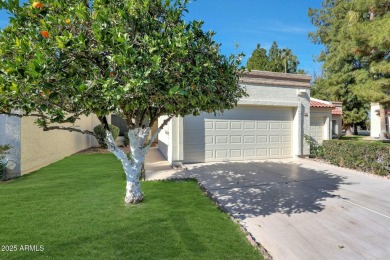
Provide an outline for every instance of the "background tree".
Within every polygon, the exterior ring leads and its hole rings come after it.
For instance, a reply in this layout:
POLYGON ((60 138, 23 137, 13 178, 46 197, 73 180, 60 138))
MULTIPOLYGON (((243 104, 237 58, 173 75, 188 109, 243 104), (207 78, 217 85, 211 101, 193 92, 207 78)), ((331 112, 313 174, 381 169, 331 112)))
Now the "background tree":
POLYGON ((268 56, 265 49, 260 47, 260 44, 258 44, 252 55, 248 60, 247 65, 247 70, 258 70, 278 72, 293 73, 299 73, 303 74, 305 72, 302 70, 298 70, 299 60, 298 62, 297 56, 293 54, 291 49, 285 48, 280 50, 275 40, 272 45, 268 51, 268 56))
MULTIPOLYGON (((321 9, 309 9, 309 15, 313 24, 317 27, 317 31, 309 34, 311 41, 325 45, 325 49, 320 55, 318 60, 323 63, 323 78, 315 82, 315 89, 328 93, 331 99, 343 101, 344 121, 347 127, 351 124, 360 122, 365 117, 362 111, 366 109, 369 102, 380 102, 385 105, 390 99, 388 93, 390 86, 390 37, 390 17, 389 12, 390 0, 354 0, 350 1, 344 0, 324 0, 321 9)), ((383 110, 380 116, 384 116, 383 110)))
POLYGON ((175 116, 196 115, 203 111, 214 113, 233 108, 246 92, 238 85, 240 57, 233 56, 227 57, 220 54, 218 44, 213 41, 214 33, 202 31, 202 22, 194 21, 186 23, 182 18, 189 0, 121 1, 96 0, 92 1, 60 0, 43 3, 36 2, 19 7, 19 0, 0 1, 0 7, 9 11, 12 16, 9 26, 0 32, 0 112, 17 116, 33 116, 37 118, 36 123, 44 130, 62 130, 93 134, 87 130, 80 129, 74 124, 81 115, 96 114, 106 130, 106 141, 108 148, 122 163, 127 179, 125 202, 130 203, 137 203, 143 200, 139 179, 139 173, 147 151, 161 129, 175 116), (129 129, 130 153, 129 157, 116 145, 108 126, 106 117, 111 113, 120 114, 126 121, 129 129), (161 115, 166 115, 167 119, 159 127, 157 132, 147 141, 152 126, 161 115))
POLYGON ((262 49, 260 44, 257 44, 257 46, 255 50, 253 52, 250 58, 248 59, 247 64, 247 69, 250 70, 265 70, 265 71, 269 70, 269 58, 268 58, 266 49, 263 48, 262 49))

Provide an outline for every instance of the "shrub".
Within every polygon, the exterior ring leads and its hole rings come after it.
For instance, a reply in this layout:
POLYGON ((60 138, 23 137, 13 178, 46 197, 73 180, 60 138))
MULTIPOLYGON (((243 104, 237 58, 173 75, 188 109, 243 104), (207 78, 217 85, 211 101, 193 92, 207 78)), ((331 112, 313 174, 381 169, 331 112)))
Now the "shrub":
MULTIPOLYGON (((97 125, 94 129, 95 136, 99 144, 102 148, 107 148, 107 146, 105 142, 106 133, 103 125, 97 125)), ((109 125, 109 128, 111 132, 114 139, 114 140, 118 137, 119 133, 119 129, 117 126, 113 125, 109 125)))
POLYGON ((332 164, 348 168, 369 172, 380 175, 389 175, 390 155, 390 146, 378 142, 360 141, 327 140, 323 142, 323 151, 324 153, 323 158, 332 164))
POLYGON ((128 131, 124 133, 124 146, 128 146, 130 144, 129 140, 128 131))
POLYGON ((323 149, 322 145, 318 144, 318 143, 315 139, 308 135, 304 135, 304 137, 305 141, 309 144, 310 148, 310 157, 323 157, 323 149))
POLYGON ((8 149, 9 151, 12 147, 11 146, 7 144, 8 145, 0 145, 0 155, 5 154, 9 153, 8 152, 8 149))

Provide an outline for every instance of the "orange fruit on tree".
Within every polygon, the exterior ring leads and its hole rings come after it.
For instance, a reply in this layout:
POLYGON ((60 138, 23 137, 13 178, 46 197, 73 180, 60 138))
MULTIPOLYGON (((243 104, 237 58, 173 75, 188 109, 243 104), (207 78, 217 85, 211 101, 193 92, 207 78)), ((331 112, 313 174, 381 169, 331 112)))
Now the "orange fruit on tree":
POLYGON ((49 36, 50 36, 48 31, 44 30, 45 31, 41 31, 41 35, 45 38, 49 38, 49 36))
POLYGON ((112 72, 110 72, 110 77, 114 77, 116 75, 112 72))
POLYGON ((66 25, 67 24, 71 23, 71 20, 69 18, 65 20, 66 25))
POLYGON ((32 5, 33 8, 38 8, 43 9, 44 7, 44 5, 42 3, 38 2, 34 2, 32 5))

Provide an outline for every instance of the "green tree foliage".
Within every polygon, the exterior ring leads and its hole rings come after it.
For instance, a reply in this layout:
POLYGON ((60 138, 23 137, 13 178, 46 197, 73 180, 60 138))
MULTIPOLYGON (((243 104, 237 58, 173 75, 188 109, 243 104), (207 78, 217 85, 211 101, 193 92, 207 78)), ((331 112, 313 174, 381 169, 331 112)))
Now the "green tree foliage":
POLYGON ((346 124, 357 123, 366 119, 366 107, 368 102, 386 102, 390 100, 388 93, 390 86, 390 11, 390 0, 325 0, 320 9, 309 9, 309 15, 313 24, 317 27, 317 31, 310 33, 310 37, 313 42, 322 44, 326 47, 318 59, 323 65, 323 77, 315 81, 313 93, 316 97, 327 96, 331 99, 343 101, 344 119, 346 124))
POLYGON ((296 55, 293 54, 291 49, 285 48, 280 50, 275 40, 272 45, 268 51, 268 56, 267 51, 258 44, 256 49, 253 52, 247 63, 247 70, 258 70, 278 72, 293 73, 299 73, 303 75, 304 71, 298 69, 299 62, 296 55))
MULTIPOLYGON (((220 45, 213 40, 214 32, 204 32, 202 28, 203 22, 197 21, 185 22, 182 18, 187 9, 188 0, 134 0, 130 1, 84 0, 63 0, 28 3, 20 6, 19 0, 0 1, 0 8, 8 10, 12 17, 8 26, 0 32, 0 112, 8 114, 18 111, 17 116, 36 116, 38 125, 45 130, 59 129, 94 134, 90 131, 77 128, 73 124, 82 115, 96 114, 106 128, 107 140, 111 140, 109 148, 122 162, 126 173, 129 190, 138 185, 134 172, 139 171, 146 152, 156 135, 147 142, 146 139, 151 127, 161 115, 167 115, 167 119, 158 131, 174 116, 198 115, 203 111, 214 113, 233 108, 245 94, 245 90, 240 87, 239 82, 241 56, 225 56, 220 54, 220 45), (130 162, 115 145, 110 133, 106 117, 111 113, 120 114, 126 121, 129 129, 131 151, 130 162)), ((136 200, 130 199, 125 201, 141 201, 143 196, 139 196, 136 200)))
POLYGON ((269 58, 268 58, 266 49, 262 48, 260 44, 257 44, 257 46, 255 50, 253 52, 250 58, 248 59, 247 64, 247 69, 250 70, 268 70, 269 62, 269 58))

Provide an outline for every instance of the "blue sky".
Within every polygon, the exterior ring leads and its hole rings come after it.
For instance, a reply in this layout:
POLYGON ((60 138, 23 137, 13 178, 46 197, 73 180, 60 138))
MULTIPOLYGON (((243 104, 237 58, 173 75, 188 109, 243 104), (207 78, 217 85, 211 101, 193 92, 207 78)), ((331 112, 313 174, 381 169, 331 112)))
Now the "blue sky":
POLYGON ((231 53, 242 52, 246 55, 242 65, 246 65, 246 62, 256 47, 257 43, 268 50, 274 40, 277 42, 280 48, 286 47, 292 49, 293 53, 298 56, 300 63, 299 68, 303 69, 312 75, 315 70, 320 73, 320 64, 313 61, 313 57, 319 55, 323 46, 312 44, 308 38, 308 32, 313 31, 316 29, 311 23, 307 14, 309 7, 316 8, 321 7, 322 0, 281 0, 277 1, 263 0, 196 0, 189 4, 189 12, 185 18, 190 20, 194 19, 201 20, 205 22, 204 28, 207 30, 211 29, 217 33, 215 40, 222 44, 222 52, 227 55, 231 53), (238 50, 235 49, 235 43, 239 44, 238 50))
MULTIPOLYGON (((221 50, 223 54, 228 55, 235 53, 243 52, 246 56, 243 61, 242 65, 246 65, 246 62, 259 42, 263 48, 269 49, 273 41, 277 42, 280 48, 290 48, 300 61, 300 68, 311 74, 315 71, 320 73, 320 64, 312 60, 320 53, 322 47, 311 43, 307 36, 308 32, 316 30, 311 24, 307 12, 309 7, 316 8, 321 6, 321 0, 281 0, 277 1, 263 0, 192 0, 188 7, 189 12, 185 17, 186 20, 204 20, 204 30, 211 29, 217 33, 215 37, 216 42, 223 44, 221 50), (239 44, 238 49, 235 49, 235 43, 239 44)), ((0 11, 0 28, 4 28, 8 22, 8 16, 4 11, 0 11)))

